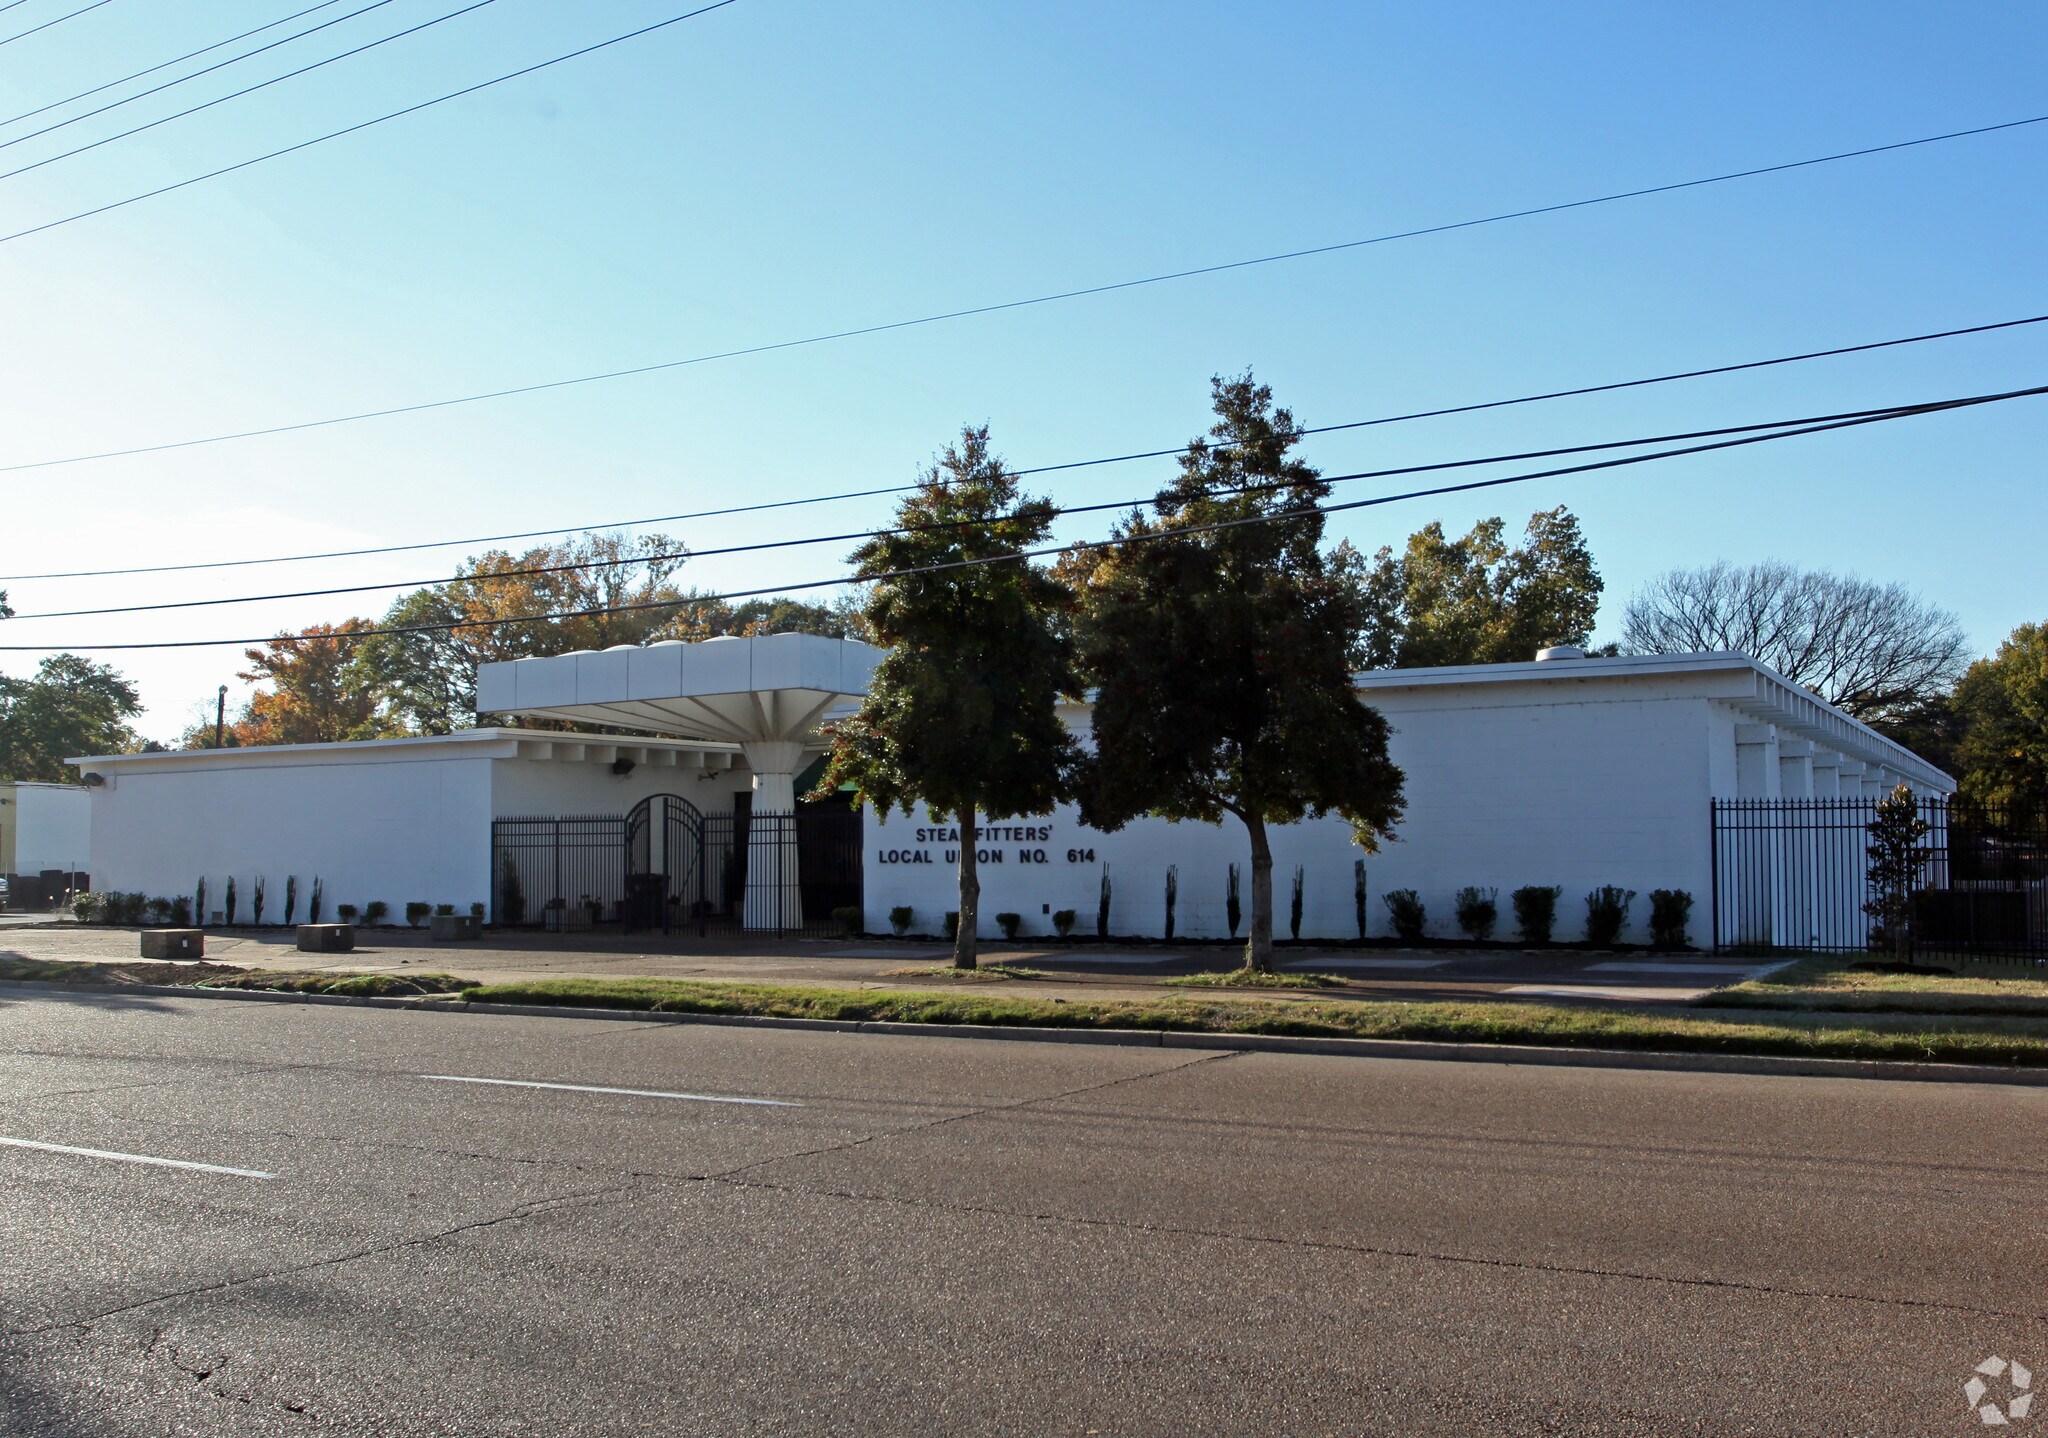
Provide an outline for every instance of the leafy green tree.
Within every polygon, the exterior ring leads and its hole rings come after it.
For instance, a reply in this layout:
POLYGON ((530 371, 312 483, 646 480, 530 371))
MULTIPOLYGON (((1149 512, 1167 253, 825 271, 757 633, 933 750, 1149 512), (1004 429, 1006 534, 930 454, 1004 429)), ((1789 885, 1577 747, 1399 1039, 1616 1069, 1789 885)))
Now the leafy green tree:
POLYGON ((2015 629, 1994 654, 1971 665, 1959 683, 1951 703, 1965 725, 1956 753, 1966 796, 2033 814, 2048 814, 2048 624, 2024 624, 2015 629))
POLYGON ((65 758, 132 751, 139 741, 127 721, 139 715, 142 708, 136 688, 111 667, 66 652, 42 659, 33 678, 21 679, 0 676, 0 778, 42 782, 77 782, 78 775, 64 764, 65 758))
POLYGON ((1086 824, 1112 831, 1143 815, 1210 823, 1234 815, 1248 831, 1251 859, 1251 923, 1245 963, 1256 972, 1271 970, 1274 908, 1269 827, 1336 812, 1351 822, 1356 840, 1370 853, 1401 818, 1403 775, 1388 757, 1388 725, 1379 713, 1359 702, 1352 684, 1351 649, 1365 617, 1360 589, 1321 546, 1323 519, 1317 506, 1329 492, 1316 470, 1289 455, 1302 434, 1289 410, 1273 408, 1270 390, 1247 376, 1212 381, 1216 424, 1188 447, 1175 482, 1115 527, 1115 545, 1069 552, 1062 566, 1080 595, 1079 643, 1083 673, 1097 688, 1093 714, 1094 751, 1080 773, 1080 815, 1086 824))
POLYGON ((1449 539, 1437 521, 1411 535, 1401 556, 1383 547, 1361 577, 1367 614, 1362 630, 1365 667, 1422 667, 1525 661, 1550 644, 1585 644, 1592 632, 1604 586, 1575 517, 1562 506, 1530 516, 1521 545, 1510 548, 1504 537, 1504 520, 1487 518, 1458 540, 1449 539))
POLYGON ((271 686, 253 693, 235 729, 239 745, 328 743, 379 737, 377 701, 361 684, 352 663, 355 632, 372 626, 367 619, 350 619, 339 625, 314 625, 292 637, 282 636, 265 646, 244 651, 251 668, 237 676, 245 681, 271 686))
POLYGON ((976 967, 979 886, 976 846, 979 819, 1044 814, 1065 795, 1077 749, 1055 709, 1060 698, 1080 694, 1062 616, 1071 596, 1051 573, 1026 561, 965 564, 1030 548, 1046 539, 1057 513, 1048 501, 1022 496, 1016 479, 993 454, 986 426, 966 428, 897 508, 898 533, 877 535, 850 556, 859 576, 873 579, 863 615, 875 642, 887 647, 858 713, 837 728, 821 792, 851 783, 880 813, 921 803, 958 824, 958 912, 953 963, 964 970, 976 967))

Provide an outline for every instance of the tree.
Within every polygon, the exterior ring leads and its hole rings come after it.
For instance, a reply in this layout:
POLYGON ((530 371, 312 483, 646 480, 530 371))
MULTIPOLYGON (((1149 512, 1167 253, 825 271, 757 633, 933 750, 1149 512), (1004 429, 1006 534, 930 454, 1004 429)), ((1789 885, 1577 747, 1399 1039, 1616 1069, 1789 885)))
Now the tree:
POLYGON ((1449 540, 1436 521, 1411 535, 1401 556, 1383 547, 1362 577, 1369 614, 1363 631, 1365 667, 1418 667, 1526 661, 1548 644, 1585 644, 1590 638, 1604 586, 1575 518, 1562 506, 1530 516, 1522 545, 1511 549, 1503 539, 1504 522, 1499 516, 1482 521, 1461 539, 1449 540))
POLYGON ((0 675, 0 778, 40 782, 77 782, 78 775, 62 762, 67 758, 132 751, 139 741, 127 722, 143 710, 135 687, 110 666, 92 662, 78 655, 65 653, 42 659, 34 677, 20 680, 0 675))
POLYGON ((1650 583, 1628 602, 1621 647, 1633 653, 1685 653, 1731 651, 1747 654, 1856 717, 1868 721, 1893 718, 1946 691, 1961 672, 1969 649, 1956 616, 1918 598, 1902 584, 1887 585, 1821 571, 1801 571, 1776 560, 1743 567, 1720 561, 1700 569, 1669 572, 1650 583))
POLYGON ((1055 710, 1059 698, 1081 692, 1062 615, 1072 597, 1051 573, 1022 559, 908 574, 896 573, 1011 554, 1043 542, 1057 514, 1050 502, 1022 496, 1016 479, 993 453, 986 427, 967 427, 897 508, 898 533, 877 535, 850 556, 859 576, 873 579, 864 614, 876 642, 887 647, 857 714, 837 728, 821 792, 849 783, 880 812, 922 804, 958 822, 958 902, 953 963, 964 970, 977 967, 978 886, 977 821, 1047 813, 1065 794, 1078 749, 1055 710))
POLYGON ((2035 815, 2048 814, 2048 624, 2024 624, 2015 629, 1994 654, 1971 665, 1958 684, 1952 703, 1964 727, 1955 751, 1964 792, 1969 798, 2035 815))
POLYGON ((351 619, 340 625, 315 625, 296 635, 281 635, 269 645, 244 651, 252 668, 238 675, 243 681, 272 686, 253 693, 235 727, 239 745, 329 743, 378 736, 377 701, 360 683, 351 665, 353 644, 349 636, 372 626, 366 619, 351 619))
POLYGON ((1401 818, 1403 774, 1388 758, 1388 724, 1360 701, 1352 687, 1352 647, 1366 617, 1360 589, 1321 548, 1323 521, 1317 506, 1329 492, 1316 470, 1288 454, 1302 434, 1292 415, 1248 375, 1211 381, 1216 424, 1187 448, 1178 480, 1116 526, 1111 546, 1070 551, 1062 566, 1080 593, 1079 643, 1083 675, 1098 688, 1093 711, 1094 750, 1079 772, 1082 822, 1112 832, 1141 815, 1215 823, 1228 813, 1244 824, 1250 842, 1252 903, 1246 967, 1263 972, 1272 969, 1273 861, 1267 827, 1336 812, 1350 821, 1358 844, 1373 852, 1401 818))
POLYGON ((480 663, 676 637, 705 637, 677 624, 687 597, 668 581, 684 561, 684 546, 664 534, 630 538, 614 533, 589 533, 515 554, 495 549, 466 561, 451 581, 415 590, 395 602, 377 627, 418 632, 372 636, 356 645, 351 682, 377 701, 380 723, 391 733, 440 734, 475 725, 475 670, 480 663), (577 617, 502 623, 506 619, 573 612, 577 617), (620 613, 584 614, 577 611, 622 609, 620 613))

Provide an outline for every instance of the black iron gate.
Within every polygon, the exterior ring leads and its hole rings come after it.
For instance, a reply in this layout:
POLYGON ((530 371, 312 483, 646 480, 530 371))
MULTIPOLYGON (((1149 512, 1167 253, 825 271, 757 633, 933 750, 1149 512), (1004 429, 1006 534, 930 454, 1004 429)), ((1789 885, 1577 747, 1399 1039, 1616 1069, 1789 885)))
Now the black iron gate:
MULTIPOLYGON (((1868 877, 1877 798, 1712 800, 1713 934, 1715 949, 1787 949, 1858 954, 1894 944, 1877 936, 1878 921, 1868 907, 1877 896, 1868 877)), ((1907 899, 1906 950, 1936 963, 1943 954, 1978 961, 2048 963, 2048 817, 1969 803, 1958 798, 1920 798, 1917 815, 1926 825, 1907 899)))
POLYGON ((657 794, 643 800, 624 816, 506 817, 493 822, 494 923, 575 930, 615 924, 622 932, 649 931, 688 935, 803 934, 826 936, 839 931, 835 911, 862 903, 862 831, 860 810, 840 803, 805 804, 795 813, 755 813, 744 805, 732 812, 706 815, 679 794, 657 794))

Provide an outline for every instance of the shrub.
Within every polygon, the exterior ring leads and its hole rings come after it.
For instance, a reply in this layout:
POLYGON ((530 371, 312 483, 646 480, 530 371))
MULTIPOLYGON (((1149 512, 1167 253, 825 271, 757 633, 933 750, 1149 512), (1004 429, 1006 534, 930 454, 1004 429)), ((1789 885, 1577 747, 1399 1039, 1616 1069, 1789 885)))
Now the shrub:
POLYGON ((890 908, 889 919, 893 933, 900 937, 907 934, 914 920, 914 912, 911 906, 901 905, 890 908))
POLYGON ((298 887, 296 875, 288 875, 285 887, 285 896, 284 925, 293 926, 297 905, 298 887))
POLYGON ((832 912, 832 919, 836 922, 847 937, 856 937, 861 933, 864 921, 864 912, 859 905, 836 907, 832 912))
POLYGON ((1636 896, 1635 892, 1612 886, 1604 886, 1587 893, 1586 941, 1593 947, 1610 947, 1615 943, 1627 919, 1630 905, 1636 896))
POLYGON ((162 925, 167 921, 171 906, 167 899, 160 897, 151 897, 146 904, 147 921, 153 925, 162 925))
POLYGON ((1675 949, 1687 947, 1688 922, 1694 899, 1688 891, 1665 889, 1651 891, 1651 914, 1650 923, 1653 947, 1675 949))
POLYGON ((336 905, 336 912, 341 921, 346 924, 353 924, 359 913, 357 906, 346 903, 336 905))
POLYGON ((79 915, 74 901, 74 915, 85 921, 119 926, 143 924, 149 903, 148 896, 139 892, 108 891, 93 897, 99 901, 88 909, 91 918, 79 915))
POLYGON ((191 901, 190 896, 179 895, 171 900, 170 909, 170 923, 176 927, 190 927, 192 923, 191 901))
POLYGON ((1290 935, 1293 940, 1299 942, 1303 913, 1304 883, 1304 869, 1298 864, 1293 871, 1289 918, 1290 935))
POLYGON ((252 922, 259 927, 262 923, 266 897, 266 887, 264 878, 260 874, 254 881, 251 894, 252 922))
POLYGON ((237 922, 237 890, 235 878, 231 875, 226 882, 224 906, 226 923, 232 927, 237 922))
POLYGON ((509 854, 504 857, 499 884, 499 910, 502 922, 507 925, 517 925, 523 921, 526 913, 526 901, 520 876, 509 854))
POLYGON ((1354 906, 1357 935, 1361 941, 1366 939, 1368 930, 1367 879, 1364 859, 1354 860, 1354 906))
POLYGON ((1527 886, 1514 890, 1511 901, 1520 935, 1525 944, 1544 945, 1551 942, 1554 928, 1556 904, 1563 891, 1561 886, 1527 886))
POLYGON ((947 911, 944 916, 941 931, 941 937, 951 941, 957 937, 960 916, 958 911, 947 911))
POLYGON ((1014 941, 1018 936, 1022 922, 1022 915, 1012 912, 1002 912, 994 916, 1006 940, 1014 941))
POLYGON ((1426 921, 1426 908, 1415 889, 1397 889, 1383 895, 1383 902, 1388 910, 1397 935, 1403 940, 1414 941, 1423 938, 1426 921))
POLYGON ((428 917, 432 911, 432 905, 423 901, 413 901, 407 903, 404 911, 407 924, 413 927, 418 927, 422 921, 428 917))
POLYGON ((1226 914, 1230 936, 1235 940, 1241 921, 1242 913, 1240 893, 1240 875, 1238 865, 1233 862, 1228 867, 1226 898, 1226 914))
POLYGON ((1056 911, 1051 915, 1054 928, 1058 936, 1063 939, 1067 937, 1075 924, 1077 916, 1075 910, 1069 909, 1056 911))
POLYGON ((388 915, 390 907, 383 901, 369 901, 362 911, 364 924, 373 926, 382 924, 388 915))
POLYGON ((1498 919, 1497 888, 1464 887, 1456 894, 1455 911, 1458 924, 1468 937, 1480 943, 1491 939, 1498 919))
POLYGON ((195 918, 196 923, 203 926, 208 922, 207 899, 207 888, 205 879, 201 877, 197 882, 194 900, 195 918))
POLYGON ((78 892, 71 897, 70 904, 72 915, 80 923, 92 924, 108 922, 106 915, 106 895, 94 892, 78 892))
POLYGON ((486 905, 481 901, 472 901, 469 910, 470 917, 481 926, 486 916, 486 905))
POLYGON ((1102 867, 1096 925, 1098 939, 1105 939, 1109 937, 1109 926, 1112 891, 1109 867, 1106 861, 1102 867))
POLYGON ((320 924, 323 910, 324 893, 322 880, 316 874, 310 889, 308 905, 308 923, 320 924))
POLYGON ((434 913, 438 916, 446 917, 454 915, 456 911, 453 903, 441 903, 434 906, 434 913))
POLYGON ((1872 950, 1888 951, 1901 961, 1911 958, 1913 892, 1920 883, 1928 857, 1921 844, 1932 826, 1918 815, 1918 801, 1904 782, 1878 802, 1874 818, 1865 827, 1871 841, 1866 848, 1868 899, 1862 908, 1872 921, 1867 942, 1872 950))
POLYGON ((1165 878, 1165 913, 1164 936, 1169 943, 1174 937, 1177 899, 1177 865, 1169 864, 1167 868, 1165 878))

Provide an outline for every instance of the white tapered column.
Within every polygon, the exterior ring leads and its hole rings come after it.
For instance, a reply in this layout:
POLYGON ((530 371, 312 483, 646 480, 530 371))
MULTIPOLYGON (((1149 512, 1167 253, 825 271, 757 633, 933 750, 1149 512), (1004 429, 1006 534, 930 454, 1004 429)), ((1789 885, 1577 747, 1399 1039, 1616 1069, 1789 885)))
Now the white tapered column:
POLYGON ((803 758, 803 743, 786 740, 750 740, 742 743, 742 751, 754 773, 753 809, 750 822, 743 927, 752 930, 794 930, 802 927, 801 889, 795 815, 794 778, 803 758))

